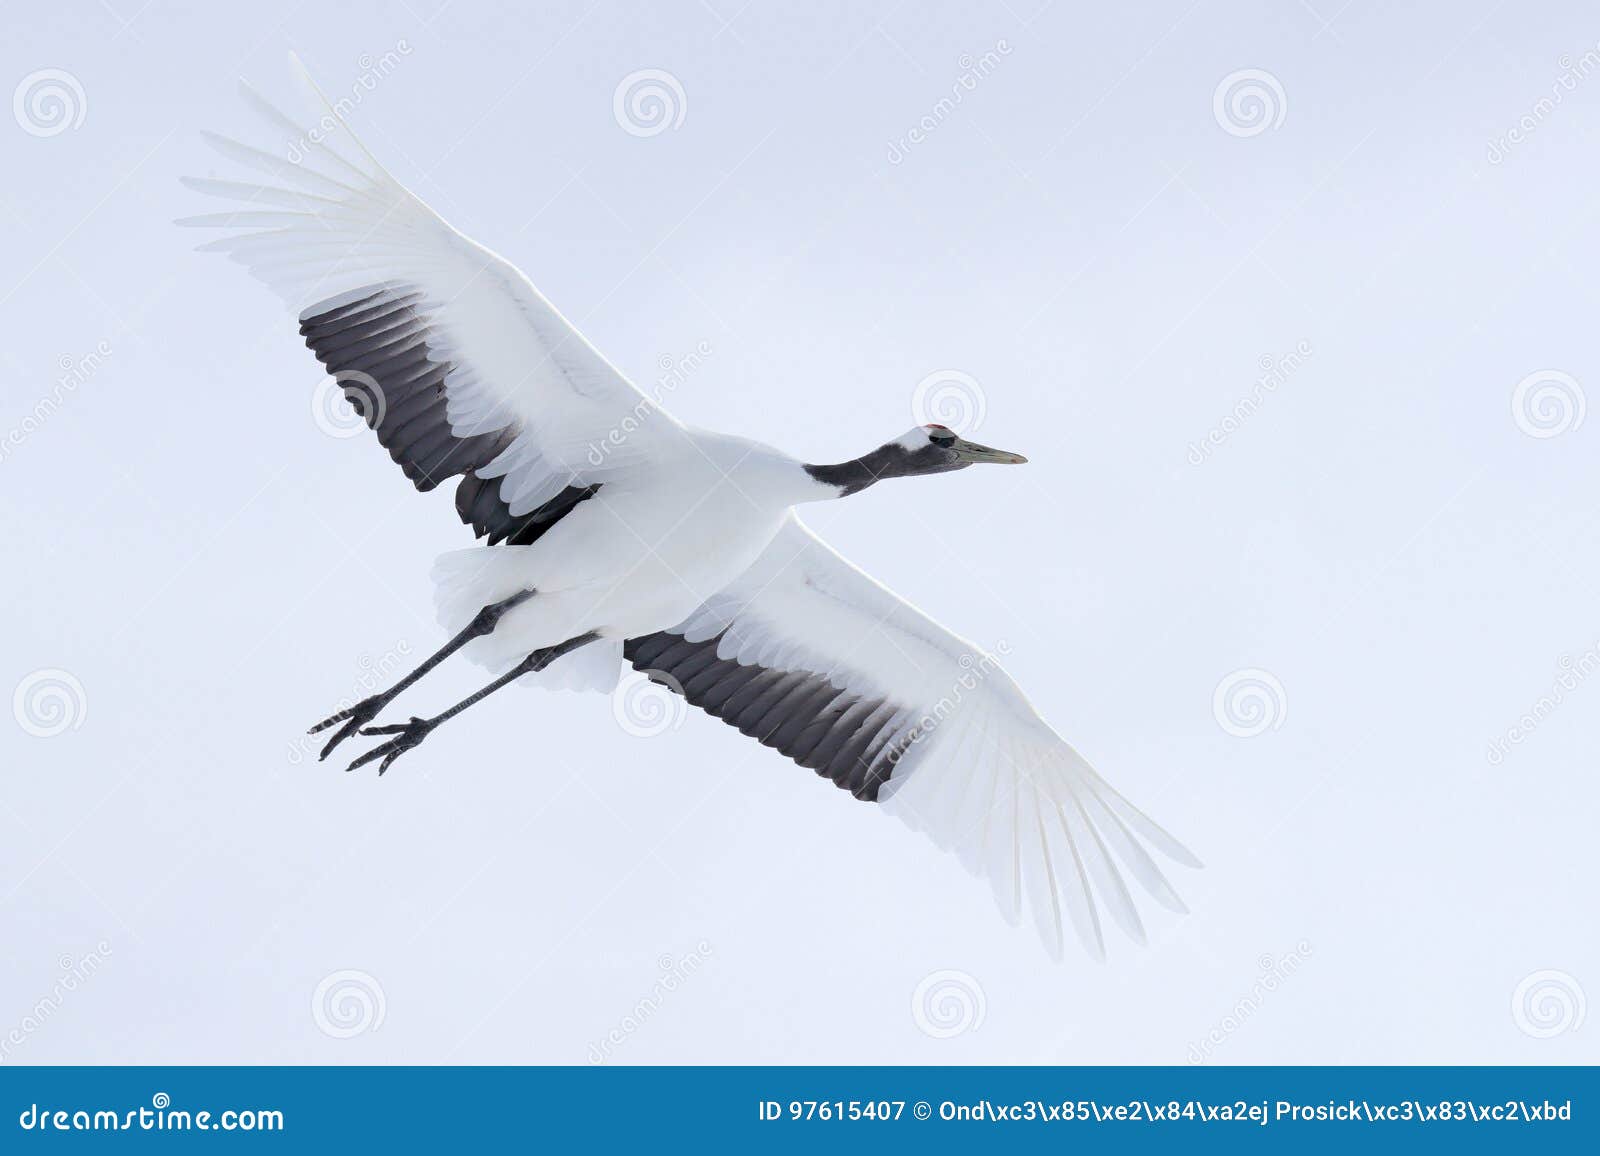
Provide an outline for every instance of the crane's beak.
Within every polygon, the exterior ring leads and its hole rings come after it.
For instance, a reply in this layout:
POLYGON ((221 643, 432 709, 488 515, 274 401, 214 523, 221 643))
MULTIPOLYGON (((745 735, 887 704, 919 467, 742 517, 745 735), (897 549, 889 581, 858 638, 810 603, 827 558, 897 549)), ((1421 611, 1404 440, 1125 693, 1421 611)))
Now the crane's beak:
POLYGON ((1022 455, 993 448, 958 438, 949 448, 954 451, 960 461, 972 463, 1017 464, 1025 464, 1028 459, 1022 455))

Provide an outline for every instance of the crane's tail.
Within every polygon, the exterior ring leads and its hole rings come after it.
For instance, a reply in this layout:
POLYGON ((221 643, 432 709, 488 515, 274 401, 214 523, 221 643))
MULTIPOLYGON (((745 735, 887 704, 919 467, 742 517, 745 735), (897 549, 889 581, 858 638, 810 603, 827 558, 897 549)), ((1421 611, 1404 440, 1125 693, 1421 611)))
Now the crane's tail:
MULTIPOLYGON (((432 572, 437 620, 452 635, 463 629, 485 606, 502 602, 528 589, 525 552, 533 547, 497 545, 448 552, 437 557, 432 572)), ((557 643, 577 632, 563 627, 559 595, 548 597, 536 594, 505 613, 493 632, 468 644, 462 652, 469 660, 498 673, 508 670, 535 649, 557 643)), ((547 689, 600 691, 608 694, 616 688, 623 665, 621 640, 601 639, 566 654, 541 671, 521 681, 547 689)))

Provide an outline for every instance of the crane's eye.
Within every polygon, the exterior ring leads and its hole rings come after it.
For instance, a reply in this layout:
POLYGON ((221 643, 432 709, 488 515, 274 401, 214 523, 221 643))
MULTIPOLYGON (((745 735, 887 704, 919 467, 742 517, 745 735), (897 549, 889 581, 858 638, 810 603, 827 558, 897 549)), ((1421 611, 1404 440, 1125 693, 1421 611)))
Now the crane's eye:
POLYGON ((942 426, 932 426, 929 430, 930 441, 937 446, 950 446, 957 440, 955 434, 947 428, 942 426))

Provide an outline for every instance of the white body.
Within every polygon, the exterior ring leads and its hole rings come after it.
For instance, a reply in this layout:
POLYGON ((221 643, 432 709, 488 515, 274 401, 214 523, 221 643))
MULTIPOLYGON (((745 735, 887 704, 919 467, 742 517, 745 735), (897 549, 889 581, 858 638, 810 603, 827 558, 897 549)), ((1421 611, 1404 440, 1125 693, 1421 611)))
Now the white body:
POLYGON ((482 607, 531 589, 538 595, 507 612, 491 635, 471 643, 464 653, 491 670, 506 670, 532 651, 593 631, 614 645, 575 651, 528 679, 545 685, 608 690, 617 682, 621 641, 671 628, 749 569, 777 532, 795 503, 833 497, 835 491, 812 480, 797 460, 752 440, 685 427, 670 453, 630 471, 576 507, 532 545, 476 547, 446 554, 436 566, 440 622, 451 633, 461 629, 482 607))

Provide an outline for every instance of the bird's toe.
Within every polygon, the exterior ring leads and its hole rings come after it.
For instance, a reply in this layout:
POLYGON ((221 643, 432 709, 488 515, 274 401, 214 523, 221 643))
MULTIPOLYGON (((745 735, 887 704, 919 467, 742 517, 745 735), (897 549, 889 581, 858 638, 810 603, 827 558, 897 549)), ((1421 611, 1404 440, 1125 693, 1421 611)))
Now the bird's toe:
POLYGON ((373 736, 392 735, 389 741, 379 744, 356 759, 346 768, 349 772, 382 758, 378 771, 380 777, 400 755, 421 743, 436 725, 433 721, 414 717, 406 723, 364 728, 360 733, 373 736))
POLYGON ((319 761, 323 760, 343 741, 359 731, 361 727, 373 720, 387 703, 387 699, 381 695, 374 695, 334 714, 309 728, 307 734, 315 734, 339 723, 345 724, 332 736, 319 755, 319 761))

